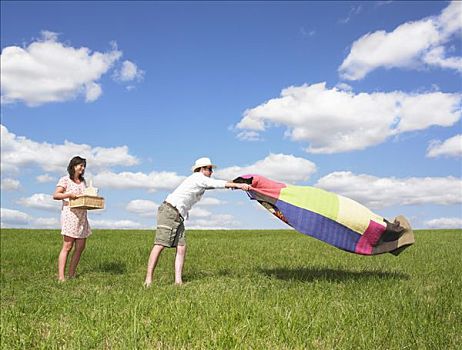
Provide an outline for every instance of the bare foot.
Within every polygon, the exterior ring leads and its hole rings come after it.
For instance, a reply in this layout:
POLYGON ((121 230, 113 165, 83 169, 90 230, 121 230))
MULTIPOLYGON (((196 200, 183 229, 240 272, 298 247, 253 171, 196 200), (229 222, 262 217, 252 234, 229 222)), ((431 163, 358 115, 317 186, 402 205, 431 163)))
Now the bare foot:
POLYGON ((145 288, 150 288, 151 284, 151 281, 145 281, 143 285, 145 288))

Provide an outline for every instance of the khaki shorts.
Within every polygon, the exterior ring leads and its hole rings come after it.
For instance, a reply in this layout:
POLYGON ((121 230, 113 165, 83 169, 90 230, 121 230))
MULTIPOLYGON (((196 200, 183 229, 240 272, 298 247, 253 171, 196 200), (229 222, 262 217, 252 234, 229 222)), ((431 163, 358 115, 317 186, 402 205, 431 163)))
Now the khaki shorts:
POLYGON ((158 209, 157 220, 157 227, 156 231, 155 244, 161 245, 167 247, 175 247, 179 245, 182 246, 186 245, 185 238, 185 229, 182 216, 179 213, 177 209, 164 202, 160 205, 158 209))

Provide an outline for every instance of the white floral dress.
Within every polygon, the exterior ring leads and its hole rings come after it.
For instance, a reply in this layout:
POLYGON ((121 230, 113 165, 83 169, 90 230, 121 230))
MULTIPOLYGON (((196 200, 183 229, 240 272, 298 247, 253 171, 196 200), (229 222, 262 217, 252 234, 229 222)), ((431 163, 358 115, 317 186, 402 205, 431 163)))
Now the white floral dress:
MULTIPOLYGON (((71 208, 69 206, 69 199, 64 199, 61 214, 61 224, 62 226, 61 235, 76 238, 87 238, 92 232, 87 217, 87 209, 71 208)), ((86 187, 85 182, 78 184, 71 180, 69 176, 63 176, 58 182, 57 186, 64 188, 66 193, 70 193, 78 195, 83 194, 86 187)))

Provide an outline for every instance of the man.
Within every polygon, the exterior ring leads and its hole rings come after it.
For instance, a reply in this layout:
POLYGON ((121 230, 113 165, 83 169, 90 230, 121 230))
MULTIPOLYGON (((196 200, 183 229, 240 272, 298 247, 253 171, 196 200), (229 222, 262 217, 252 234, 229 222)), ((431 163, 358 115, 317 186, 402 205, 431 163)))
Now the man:
POLYGON ((156 235, 155 242, 149 257, 146 276, 144 285, 147 287, 151 286, 153 272, 157 264, 160 255, 165 247, 176 247, 175 266, 175 284, 182 285, 182 273, 186 250, 184 219, 188 217, 188 213, 192 206, 200 200, 206 190, 210 189, 225 188, 240 189, 246 191, 250 190, 251 186, 245 183, 236 183, 213 179, 211 177, 214 166, 209 158, 204 157, 196 160, 195 164, 191 168, 193 174, 184 180, 175 191, 171 193, 161 205, 158 210, 156 235))

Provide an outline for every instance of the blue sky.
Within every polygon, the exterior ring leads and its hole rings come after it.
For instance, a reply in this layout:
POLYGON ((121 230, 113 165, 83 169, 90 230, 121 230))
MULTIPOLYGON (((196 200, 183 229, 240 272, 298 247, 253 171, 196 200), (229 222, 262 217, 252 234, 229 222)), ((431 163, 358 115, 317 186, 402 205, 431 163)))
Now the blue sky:
MULTIPOLYGON (((1 1, 1 27, 2 227, 59 228, 59 203, 50 199, 58 179, 63 176, 69 159, 78 154, 88 159, 86 176, 106 199, 106 209, 88 213, 93 228, 154 228, 157 205, 188 175, 194 160, 207 155, 219 166, 214 177, 229 179, 248 173, 257 173, 282 182, 320 187, 353 198, 389 219, 404 213, 416 228, 462 228, 462 136, 461 119, 462 91, 462 3, 441 1, 319 2, 148 2, 126 1, 81 2, 1 1)), ((210 191, 191 212, 188 228, 283 228, 287 227, 255 204, 242 191, 210 191)))

